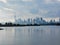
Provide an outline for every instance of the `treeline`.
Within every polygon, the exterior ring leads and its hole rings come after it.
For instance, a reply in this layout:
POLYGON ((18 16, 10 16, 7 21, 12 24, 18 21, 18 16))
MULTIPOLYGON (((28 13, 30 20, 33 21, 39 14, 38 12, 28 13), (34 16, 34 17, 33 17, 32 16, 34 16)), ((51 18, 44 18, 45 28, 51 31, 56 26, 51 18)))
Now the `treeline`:
POLYGON ((4 24, 0 23, 0 26, 36 26, 47 25, 60 25, 60 23, 53 23, 41 24, 36 24, 38 23, 34 24, 16 24, 9 22, 11 23, 6 23, 4 24))

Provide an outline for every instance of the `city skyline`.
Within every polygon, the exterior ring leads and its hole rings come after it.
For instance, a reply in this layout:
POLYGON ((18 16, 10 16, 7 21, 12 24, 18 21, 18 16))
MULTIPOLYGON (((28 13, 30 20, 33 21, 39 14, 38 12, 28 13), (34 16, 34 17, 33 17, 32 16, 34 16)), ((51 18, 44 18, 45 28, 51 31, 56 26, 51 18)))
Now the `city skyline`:
POLYGON ((15 22, 10 22, 0 23, 0 26, 35 26, 48 25, 60 25, 60 17, 57 22, 55 19, 51 19, 50 21, 47 21, 41 17, 39 17, 41 18, 37 17, 33 19, 32 18, 28 18, 27 20, 24 19, 23 21, 20 17, 20 19, 15 19, 15 22))
POLYGON ((13 21, 9 20, 10 21, 0 22, 1 23, 3 24, 3 23, 10 23, 11 22, 11 23, 17 23, 17 24, 20 24, 20 23, 26 23, 27 24, 28 22, 34 22, 35 19, 37 23, 39 22, 39 23, 42 22, 42 23, 45 21, 45 22, 51 22, 51 21, 55 23, 55 22, 60 22, 60 18, 42 18, 43 17, 27 18, 27 19, 18 18, 17 20, 15 16, 14 17, 13 21), (42 20, 41 20, 42 19, 42 20), (43 22, 42 21, 43 21, 43 22))
MULTIPOLYGON (((20 17, 21 18, 16 18, 8 19, 4 18, 4 20, 1 20, 0 18, 0 23, 11 22, 15 22, 15 20, 17 20, 21 19, 22 21, 25 20, 38 18, 42 18, 43 17, 32 17, 28 18, 30 17, 26 18, 20 17), (7 21, 6 22, 6 20, 7 20, 7 21)), ((43 18, 44 20, 48 22, 50 22, 50 20, 60 21, 59 20, 60 18, 58 17, 54 18, 43 18)))

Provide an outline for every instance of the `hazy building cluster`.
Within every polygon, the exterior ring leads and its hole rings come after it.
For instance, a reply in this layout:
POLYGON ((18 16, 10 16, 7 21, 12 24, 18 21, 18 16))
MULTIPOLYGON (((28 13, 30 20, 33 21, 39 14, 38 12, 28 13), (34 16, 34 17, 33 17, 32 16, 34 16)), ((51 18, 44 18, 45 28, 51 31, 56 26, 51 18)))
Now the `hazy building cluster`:
POLYGON ((15 19, 15 20, 14 24, 13 22, 9 22, 3 23, 5 24, 0 23, 0 26, 29 26, 42 25, 60 25, 60 18, 59 21, 53 20, 53 19, 48 22, 44 19, 41 17, 42 18, 37 17, 33 19, 29 18, 27 20, 23 19, 25 20, 19 19, 15 19))
POLYGON ((26 20, 19 19, 15 20, 15 24, 53 24, 60 23, 60 18, 59 21, 51 20, 48 22, 41 17, 39 17, 41 18, 37 17, 33 19, 29 18, 26 20))

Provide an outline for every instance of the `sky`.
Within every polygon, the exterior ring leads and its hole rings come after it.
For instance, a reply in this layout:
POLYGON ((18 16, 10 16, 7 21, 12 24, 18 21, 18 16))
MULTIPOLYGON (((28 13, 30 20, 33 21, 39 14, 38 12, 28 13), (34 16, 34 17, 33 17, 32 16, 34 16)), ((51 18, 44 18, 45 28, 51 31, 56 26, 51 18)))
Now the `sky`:
POLYGON ((60 0, 0 0, 0 22, 4 22, 9 21, 7 22, 11 21, 14 22, 14 17, 16 14, 16 19, 22 18, 23 19, 32 18, 37 17, 50 18, 48 19, 52 18, 56 18, 56 21, 58 17, 59 19, 60 15, 60 0))

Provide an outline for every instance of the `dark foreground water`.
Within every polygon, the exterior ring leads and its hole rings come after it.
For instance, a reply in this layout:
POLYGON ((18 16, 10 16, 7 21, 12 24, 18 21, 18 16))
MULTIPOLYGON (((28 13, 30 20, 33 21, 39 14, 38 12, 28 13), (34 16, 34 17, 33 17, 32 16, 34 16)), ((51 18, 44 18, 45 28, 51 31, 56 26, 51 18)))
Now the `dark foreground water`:
POLYGON ((31 27, 32 26, 28 27, 1 27, 5 29, 4 30, 0 30, 0 45, 60 45, 60 26, 35 26, 31 27))

